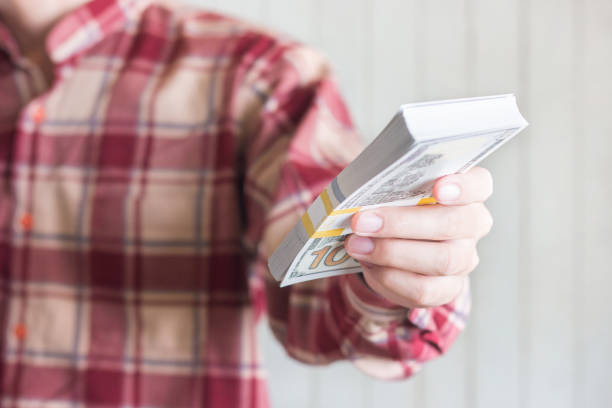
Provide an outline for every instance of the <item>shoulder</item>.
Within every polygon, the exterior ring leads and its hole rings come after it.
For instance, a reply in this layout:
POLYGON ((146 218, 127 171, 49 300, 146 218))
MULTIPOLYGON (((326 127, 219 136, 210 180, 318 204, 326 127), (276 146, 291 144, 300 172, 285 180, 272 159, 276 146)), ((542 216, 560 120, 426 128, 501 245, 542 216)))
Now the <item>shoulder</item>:
POLYGON ((140 35, 152 34, 157 36, 166 48, 171 50, 172 60, 188 59, 194 62, 214 62, 217 68, 227 67, 236 71, 242 70, 250 72, 251 76, 271 79, 282 73, 296 75, 294 79, 304 84, 315 82, 329 74, 330 69, 327 58, 320 52, 283 33, 274 30, 268 27, 245 20, 171 0, 154 0, 142 13, 137 30, 140 35))

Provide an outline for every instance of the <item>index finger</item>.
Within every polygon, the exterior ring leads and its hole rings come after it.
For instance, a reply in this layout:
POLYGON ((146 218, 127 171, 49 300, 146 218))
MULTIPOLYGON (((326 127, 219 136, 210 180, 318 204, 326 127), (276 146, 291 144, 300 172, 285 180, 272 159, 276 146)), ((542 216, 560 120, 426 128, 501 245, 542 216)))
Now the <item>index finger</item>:
POLYGON ((493 191, 493 181, 490 172, 486 169, 479 167, 475 167, 466 173, 462 174, 453 174, 438 179, 434 185, 433 194, 438 203, 445 205, 461 205, 482 202, 489 198, 493 191))

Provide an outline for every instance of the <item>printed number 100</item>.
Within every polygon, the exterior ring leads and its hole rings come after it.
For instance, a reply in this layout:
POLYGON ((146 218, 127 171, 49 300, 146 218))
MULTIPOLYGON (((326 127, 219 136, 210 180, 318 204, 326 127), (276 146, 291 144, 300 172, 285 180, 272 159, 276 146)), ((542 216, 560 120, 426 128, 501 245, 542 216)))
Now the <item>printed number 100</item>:
POLYGON ((329 245, 318 250, 311 252, 311 255, 315 257, 309 269, 316 269, 320 264, 322 260, 326 266, 331 267, 339 265, 348 260, 351 257, 344 251, 344 255, 336 259, 339 252, 344 249, 344 246, 337 246, 332 250, 330 250, 333 246, 329 245))

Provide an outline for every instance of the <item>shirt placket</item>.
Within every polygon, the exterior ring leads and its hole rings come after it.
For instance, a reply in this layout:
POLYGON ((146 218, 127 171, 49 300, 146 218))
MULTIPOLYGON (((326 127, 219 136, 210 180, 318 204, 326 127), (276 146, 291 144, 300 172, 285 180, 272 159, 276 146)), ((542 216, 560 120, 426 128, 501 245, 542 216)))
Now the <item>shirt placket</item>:
POLYGON ((10 157, 6 164, 9 170, 7 180, 7 200, 10 204, 12 216, 7 218, 13 227, 6 230, 12 231, 11 244, 11 255, 4 267, 9 268, 8 273, 11 278, 11 305, 5 309, 9 315, 5 318, 13 325, 9 329, 14 338, 12 344, 16 361, 15 384, 20 382, 21 359, 25 350, 29 330, 26 320, 26 314, 28 295, 27 287, 30 268, 29 264, 30 258, 29 243, 36 221, 33 215, 33 189, 37 162, 36 153, 36 140, 46 117, 44 103, 46 86, 42 70, 23 58, 16 61, 14 77, 17 84, 18 96, 23 106, 18 116, 14 132, 10 141, 10 157))
POLYGON ((11 164, 19 167, 14 169, 14 173, 21 183, 22 194, 17 203, 17 227, 23 235, 24 245, 34 225, 32 210, 33 205, 31 192, 36 164, 36 142, 40 130, 46 118, 46 112, 44 102, 46 98, 45 93, 48 88, 47 82, 41 69, 26 58, 22 58, 15 64, 25 79, 20 87, 21 99, 25 103, 20 115, 14 136, 15 140, 13 149, 20 149, 27 152, 27 157, 23 161, 11 164))

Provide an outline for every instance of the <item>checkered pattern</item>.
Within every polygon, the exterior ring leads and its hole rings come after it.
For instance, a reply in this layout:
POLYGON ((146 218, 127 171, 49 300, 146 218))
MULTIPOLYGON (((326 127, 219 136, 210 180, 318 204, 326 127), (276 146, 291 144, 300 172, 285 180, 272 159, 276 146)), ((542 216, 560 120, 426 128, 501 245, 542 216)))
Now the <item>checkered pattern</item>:
POLYGON ((257 318, 267 308, 272 330, 291 356, 310 363, 322 364, 348 358, 365 371, 378 377, 401 378, 413 374, 423 362, 446 350, 463 326, 470 300, 466 293, 448 306, 427 310, 406 310, 390 304, 371 291, 357 275, 315 281, 282 289, 270 279, 264 260, 298 216, 361 147, 323 59, 308 48, 238 21, 210 13, 129 0, 94 0, 61 20, 48 37, 48 49, 57 69, 54 82, 45 86, 42 74, 22 57, 6 26, 0 24, 0 315, 2 362, 0 366, 1 407, 267 407, 265 376, 254 335, 257 318))

